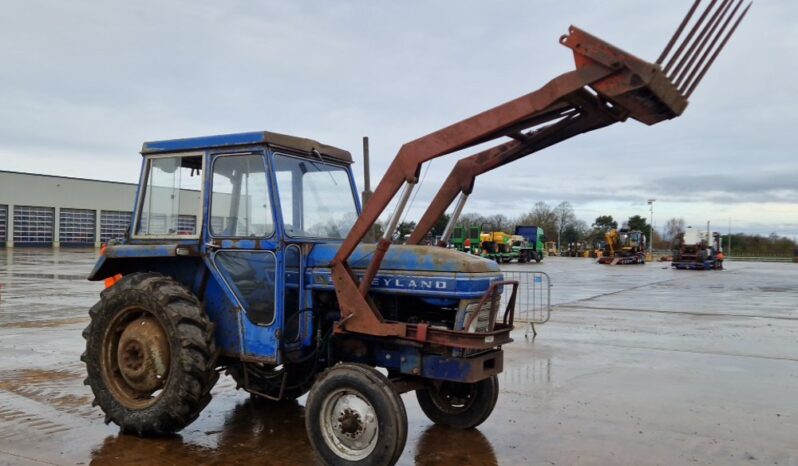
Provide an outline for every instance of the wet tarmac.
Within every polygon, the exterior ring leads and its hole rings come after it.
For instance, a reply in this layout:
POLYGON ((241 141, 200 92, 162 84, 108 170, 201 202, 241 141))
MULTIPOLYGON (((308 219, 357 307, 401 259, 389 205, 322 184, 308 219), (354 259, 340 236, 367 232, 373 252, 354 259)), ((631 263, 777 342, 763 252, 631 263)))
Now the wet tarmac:
MULTIPOLYGON (((554 311, 551 322, 539 327, 537 339, 527 341, 521 328, 514 333, 516 341, 506 347, 505 371, 500 378, 501 394, 494 415, 477 429, 463 432, 436 427, 421 413, 413 394, 405 394, 410 430, 401 465, 565 465, 798 464, 798 264, 727 263, 727 270, 719 272, 674 271, 657 262, 643 266, 601 266, 588 259, 546 258, 542 264, 503 266, 509 270, 544 270, 552 277, 554 311)), ((253 400, 224 376, 214 390, 214 398, 199 419, 182 432, 169 438, 145 439, 120 435, 115 427, 105 425, 99 408, 92 408, 90 390, 82 384, 84 370, 79 358, 84 342, 80 335, 101 285, 83 280, 94 260, 94 250, 0 250, 0 464, 136 464, 315 464, 304 431, 304 402, 276 404, 253 400)))

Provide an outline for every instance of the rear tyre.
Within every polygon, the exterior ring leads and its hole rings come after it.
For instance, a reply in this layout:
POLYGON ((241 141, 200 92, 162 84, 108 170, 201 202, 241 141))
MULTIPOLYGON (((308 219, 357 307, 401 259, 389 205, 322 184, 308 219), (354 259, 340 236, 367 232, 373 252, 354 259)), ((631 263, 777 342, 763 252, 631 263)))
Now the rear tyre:
POLYGON ((416 391, 418 402, 426 416, 434 423, 460 429, 468 429, 476 427, 485 421, 491 414, 497 401, 499 392, 498 378, 494 375, 487 379, 474 383, 462 383, 443 381, 435 381, 429 388, 416 391))
POLYGON ((400 397, 389 380, 374 368, 360 364, 344 363, 332 368, 322 375, 310 391, 306 406, 306 430, 312 446, 323 463, 327 465, 394 465, 404 449, 407 433, 407 418, 405 408, 400 397))
POLYGON ((84 383, 90 386, 95 397, 94 403, 104 411, 106 423, 113 422, 120 426, 124 432, 144 435, 173 433, 182 429, 194 421, 211 399, 210 391, 219 377, 215 367, 217 355, 213 337, 213 326, 201 309, 198 299, 186 288, 171 278, 155 273, 136 273, 127 276, 101 293, 101 299, 90 311, 91 322, 83 333, 86 343, 86 350, 80 359, 86 363, 88 375, 84 383))

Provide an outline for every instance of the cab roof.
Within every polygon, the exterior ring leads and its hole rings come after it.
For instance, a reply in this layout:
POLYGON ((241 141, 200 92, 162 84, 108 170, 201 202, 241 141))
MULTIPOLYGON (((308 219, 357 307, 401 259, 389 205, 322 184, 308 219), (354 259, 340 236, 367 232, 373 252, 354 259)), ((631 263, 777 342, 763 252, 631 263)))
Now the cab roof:
POLYGON ((315 140, 266 131, 252 132, 179 139, 145 142, 142 147, 141 154, 143 155, 163 153, 213 149, 228 147, 259 144, 265 144, 276 149, 281 148, 311 154, 314 150, 325 156, 347 163, 352 163, 352 158, 350 152, 336 147, 323 144, 315 140))

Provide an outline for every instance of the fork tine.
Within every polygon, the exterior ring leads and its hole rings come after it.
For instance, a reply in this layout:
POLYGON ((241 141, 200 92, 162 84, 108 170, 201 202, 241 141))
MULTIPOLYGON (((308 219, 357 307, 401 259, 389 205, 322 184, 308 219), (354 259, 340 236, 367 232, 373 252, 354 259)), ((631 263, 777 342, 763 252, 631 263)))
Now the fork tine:
POLYGON ((688 83, 692 81, 698 72, 704 65, 708 57, 715 47, 718 41, 724 34, 729 25, 736 15, 744 0, 739 0, 726 19, 721 27, 712 39, 712 41, 703 53, 697 63, 694 66, 695 57, 674 84, 683 92, 687 88, 688 83), (688 75, 688 69, 690 70, 688 75))
POLYGON ((716 14, 709 28, 704 30, 701 38, 701 42, 696 50, 691 54, 689 59, 684 67, 681 71, 676 79, 673 79, 674 84, 679 87, 685 78, 695 66, 696 61, 702 54, 706 46, 715 35, 717 29, 725 19, 728 23, 728 18, 732 18, 744 0, 738 0, 736 7, 732 9, 730 8, 734 0, 730 0, 726 3, 724 3, 718 11, 720 14, 716 14), (727 14, 731 11, 730 15, 727 14))
POLYGON ((746 15, 753 3, 753 1, 751 1, 736 21, 731 29, 725 37, 718 48, 717 48, 707 64, 701 71, 695 81, 690 84, 685 95, 687 99, 691 95, 704 76, 707 71, 711 66, 730 38, 731 37, 742 20, 746 15))
POLYGON ((668 62, 664 70, 665 74, 669 74, 668 73, 685 48, 699 28, 708 14, 718 0, 712 0, 700 16, 676 51, 668 62))
POLYGON ((661 65, 666 57, 681 34, 686 26, 702 0, 695 0, 693 4, 686 15, 657 60, 656 63, 661 65))
POLYGON ((720 4, 714 11, 708 22, 705 23, 699 33, 686 52, 681 56, 677 66, 675 67, 670 75, 671 80, 674 81, 677 76, 681 74, 686 67, 686 65, 696 54, 700 52, 697 47, 703 46, 705 37, 713 30, 719 19, 726 11, 732 0, 723 0, 720 4))

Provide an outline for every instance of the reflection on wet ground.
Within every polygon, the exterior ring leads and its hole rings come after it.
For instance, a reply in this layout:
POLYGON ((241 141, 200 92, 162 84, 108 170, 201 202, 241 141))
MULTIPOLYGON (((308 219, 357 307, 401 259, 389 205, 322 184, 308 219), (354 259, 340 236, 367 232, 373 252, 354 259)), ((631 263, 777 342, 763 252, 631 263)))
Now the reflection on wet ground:
MULTIPOLYGON (((410 432, 400 465, 585 464, 798 464, 794 435, 798 428, 795 397, 798 384, 798 268, 790 264, 733 264, 721 273, 676 272, 653 263, 642 267, 602 267, 581 259, 549 258, 537 267, 552 275, 556 311, 535 340, 525 340, 522 329, 514 334, 515 342, 506 347, 505 371, 500 377, 501 394, 494 415, 478 429, 464 432, 434 426, 423 416, 413 394, 405 394, 410 432)), ((83 384, 84 370, 78 359, 83 343, 80 333, 87 321, 87 309, 96 301, 101 285, 82 280, 94 261, 95 251, 0 250, 0 456, 0 464, 176 464, 315 464, 304 430, 304 401, 277 404, 250 398, 225 376, 213 390, 214 399, 198 420, 178 435, 150 440, 118 434, 116 427, 104 425, 102 412, 91 406, 92 394, 83 384)), ((505 267, 516 270, 525 268, 514 264, 505 267)))

